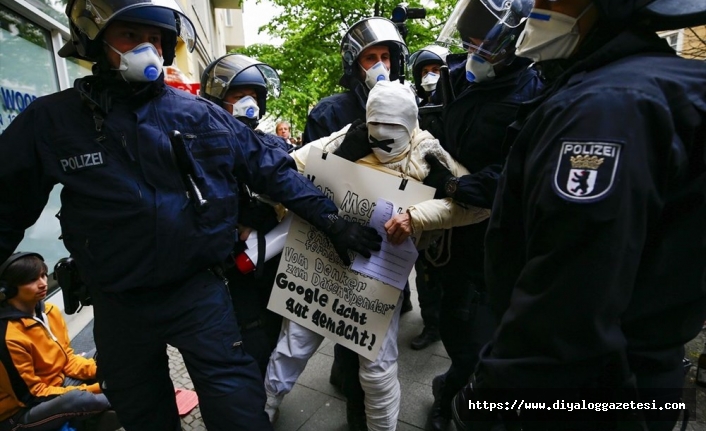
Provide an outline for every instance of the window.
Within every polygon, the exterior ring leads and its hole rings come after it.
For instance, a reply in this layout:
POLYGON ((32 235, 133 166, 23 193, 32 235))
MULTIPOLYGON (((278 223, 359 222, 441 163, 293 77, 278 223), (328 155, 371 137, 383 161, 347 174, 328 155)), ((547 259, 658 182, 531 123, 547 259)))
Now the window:
POLYGON ((233 25, 232 13, 230 9, 226 9, 225 11, 224 9, 225 15, 225 26, 228 27, 232 27, 233 25))
POLYGON ((69 26, 69 22, 68 18, 65 13, 65 11, 67 0, 34 0, 29 2, 33 6, 40 10, 41 12, 57 21, 67 27, 69 26))
POLYGON ((683 42, 683 30, 679 30, 666 33, 662 33, 660 36, 667 41, 670 46, 677 54, 681 54, 683 42))
POLYGON ((70 82, 72 85, 74 80, 91 74, 92 63, 84 60, 81 60, 71 57, 66 59, 66 63, 68 71, 68 75, 70 79, 70 82))
MULTIPOLYGON (((59 87, 53 50, 49 32, 6 8, 0 6, 0 134, 9 126, 10 122, 38 97, 57 92, 59 87)), ((69 255, 59 238, 60 234, 60 225, 55 216, 60 210, 59 194, 62 187, 54 187, 47 204, 35 225, 28 229, 17 250, 38 252, 43 256, 51 272, 58 259, 69 255)))
POLYGON ((0 7, 0 134, 7 127, 12 119, 26 108, 37 97, 53 93, 59 90, 49 32, 30 22, 5 8, 0 7))

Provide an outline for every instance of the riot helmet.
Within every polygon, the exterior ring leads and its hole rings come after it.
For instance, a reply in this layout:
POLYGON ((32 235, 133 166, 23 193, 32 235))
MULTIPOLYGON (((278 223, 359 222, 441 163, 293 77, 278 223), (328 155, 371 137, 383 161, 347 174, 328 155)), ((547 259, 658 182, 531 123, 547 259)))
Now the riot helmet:
POLYGON ((344 73, 339 83, 344 87, 351 89, 360 81, 358 61, 360 55, 366 48, 377 45, 384 45, 389 48, 390 56, 390 63, 389 80, 403 79, 405 63, 408 53, 408 49, 394 23, 386 18, 378 17, 371 17, 359 21, 352 25, 341 40, 341 48, 342 64, 344 73))
POLYGON ((258 111, 257 115, 241 115, 252 120, 259 120, 266 112, 266 99, 268 95, 279 96, 281 87, 279 75, 272 67, 253 58, 238 54, 228 54, 212 62, 204 71, 200 80, 202 96, 222 106, 227 93, 230 89, 239 88, 250 88, 256 92, 258 111))
POLYGON ((459 46, 470 52, 468 63, 474 60, 485 68, 487 75, 493 76, 493 67, 500 64, 510 64, 514 58, 516 40, 522 31, 524 22, 531 12, 533 5, 533 0, 460 0, 448 20, 437 39, 437 43, 446 46, 459 46))
POLYGON ((440 66, 446 64, 446 58, 450 52, 447 48, 437 45, 429 45, 410 55, 408 63, 411 70, 413 79, 417 93, 420 97, 424 97, 434 89, 432 88, 424 87, 422 82, 423 80, 422 71, 425 66, 435 64, 440 66))
POLYGON ((165 66, 171 65, 174 59, 177 41, 177 37, 181 38, 190 52, 194 49, 196 38, 196 34, 192 23, 183 13, 175 0, 69 0, 66 9, 66 14, 69 18, 71 38, 59 51, 59 55, 63 57, 74 57, 94 62, 100 60, 103 50, 101 39, 104 31, 113 21, 124 21, 153 26, 162 29, 162 54, 165 66))

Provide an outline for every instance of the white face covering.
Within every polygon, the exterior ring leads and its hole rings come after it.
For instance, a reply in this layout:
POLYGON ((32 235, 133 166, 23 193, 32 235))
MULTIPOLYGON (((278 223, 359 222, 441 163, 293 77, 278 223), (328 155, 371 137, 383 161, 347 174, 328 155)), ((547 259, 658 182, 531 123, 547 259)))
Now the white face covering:
POLYGON ((105 44, 120 56, 120 65, 117 69, 125 80, 129 82, 147 82, 154 81, 159 77, 162 72, 164 59, 159 54, 156 48, 150 42, 145 42, 126 52, 122 53, 109 44, 105 44))
POLYGON ((252 119, 258 119, 259 113, 259 107, 256 100, 250 96, 243 97, 235 103, 223 102, 224 103, 232 105, 232 115, 237 118, 238 117, 246 117, 252 119))
POLYGON ((378 62, 372 66, 366 71, 366 75, 365 82, 368 88, 372 89, 378 81, 385 80, 389 80, 389 70, 383 62, 378 62))
POLYGON ((492 63, 486 60, 476 53, 469 54, 466 64, 466 79, 470 82, 481 82, 491 80, 496 76, 494 68, 492 63))
POLYGON ((390 124, 368 124, 368 129, 369 139, 374 154, 382 163, 386 163, 403 153, 409 146, 411 138, 406 128, 402 125, 390 124))
POLYGON ((518 38, 515 54, 520 57, 526 57, 536 62, 555 59, 565 59, 571 56, 579 42, 580 36, 577 22, 589 9, 594 3, 590 3, 579 16, 575 18, 561 13, 542 9, 533 9, 527 21, 526 26, 518 38))
POLYGON ((421 86, 428 94, 436 89, 437 83, 440 77, 440 75, 433 72, 429 72, 421 79, 421 86))

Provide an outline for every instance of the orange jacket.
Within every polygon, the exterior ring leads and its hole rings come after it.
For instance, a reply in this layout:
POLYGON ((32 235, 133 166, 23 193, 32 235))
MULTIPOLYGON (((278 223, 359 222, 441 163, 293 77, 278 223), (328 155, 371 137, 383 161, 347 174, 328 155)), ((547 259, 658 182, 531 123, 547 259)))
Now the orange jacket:
POLYGON ((0 344, 0 421, 7 419, 16 413, 21 407, 38 403, 40 397, 57 396, 72 390, 84 390, 100 394, 100 388, 98 384, 62 387, 65 377, 87 380, 96 379, 96 364, 94 360, 75 355, 70 345, 67 327, 60 310, 52 304, 40 302, 37 307, 44 319, 33 317, 8 305, 0 307, 0 336, 4 338, 0 344))

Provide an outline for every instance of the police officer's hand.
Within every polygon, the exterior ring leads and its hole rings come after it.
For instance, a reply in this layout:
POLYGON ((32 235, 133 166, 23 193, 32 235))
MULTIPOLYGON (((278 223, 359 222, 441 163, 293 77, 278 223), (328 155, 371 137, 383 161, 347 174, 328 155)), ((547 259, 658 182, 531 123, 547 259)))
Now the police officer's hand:
POLYGON ((351 125, 347 132, 341 145, 334 152, 335 155, 345 158, 347 160, 354 162, 366 156, 372 152, 368 137, 368 131, 366 121, 357 118, 351 125))
POLYGON ((375 229, 368 227, 364 227, 357 223, 348 221, 334 215, 332 224, 325 232, 330 239, 338 255, 346 266, 350 265, 351 261, 348 254, 349 249, 359 253, 368 259, 371 255, 370 250, 376 251, 380 250, 382 238, 378 234, 375 229))
POLYGON ((454 177, 454 176, 434 155, 428 154, 424 157, 430 168, 430 173, 424 178, 423 183, 428 186, 436 188, 436 193, 434 197, 438 199, 446 197, 446 192, 445 188, 448 180, 454 177))

